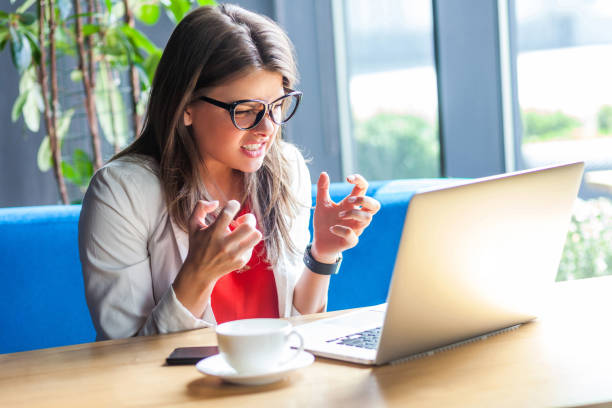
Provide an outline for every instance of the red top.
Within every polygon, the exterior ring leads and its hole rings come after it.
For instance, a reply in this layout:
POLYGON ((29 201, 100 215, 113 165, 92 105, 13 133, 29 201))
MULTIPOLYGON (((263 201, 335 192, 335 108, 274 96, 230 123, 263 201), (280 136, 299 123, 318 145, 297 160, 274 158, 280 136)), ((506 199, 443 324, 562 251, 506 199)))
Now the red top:
MULTIPOLYGON (((218 324, 239 319, 268 317, 273 318, 279 318, 278 299, 274 275, 269 263, 265 261, 266 255, 265 245, 262 239, 254 248, 249 262, 242 270, 229 273, 218 280, 211 294, 211 304, 214 315, 218 324)), ((246 204, 236 217, 245 214, 251 210, 246 204)), ((231 231, 235 228, 230 226, 231 231)))

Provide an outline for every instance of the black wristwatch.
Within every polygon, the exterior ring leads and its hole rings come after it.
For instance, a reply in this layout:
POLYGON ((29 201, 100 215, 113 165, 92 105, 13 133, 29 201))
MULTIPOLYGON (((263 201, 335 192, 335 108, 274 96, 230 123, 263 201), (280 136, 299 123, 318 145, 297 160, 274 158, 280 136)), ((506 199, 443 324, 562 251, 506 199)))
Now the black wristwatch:
POLYGON ((336 262, 331 264, 322 263, 315 260, 312 256, 311 252, 311 248, 312 244, 308 244, 305 251, 303 260, 305 265, 313 272, 322 275, 328 275, 337 274, 339 270, 342 259, 342 256, 340 255, 336 262))

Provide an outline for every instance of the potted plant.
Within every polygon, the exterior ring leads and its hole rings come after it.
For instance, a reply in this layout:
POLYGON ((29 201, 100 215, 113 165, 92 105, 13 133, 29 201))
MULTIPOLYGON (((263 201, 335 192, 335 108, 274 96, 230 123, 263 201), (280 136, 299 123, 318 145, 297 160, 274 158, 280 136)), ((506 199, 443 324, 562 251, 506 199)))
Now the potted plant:
POLYGON ((19 94, 13 105, 12 120, 16 121, 22 117, 27 130, 38 133, 42 119, 47 132, 40 144, 37 161, 41 171, 53 170, 62 202, 79 201, 93 174, 103 163, 102 144, 110 144, 116 152, 140 133, 141 121, 152 79, 162 52, 137 26, 137 22, 147 25, 155 25, 164 11, 175 25, 195 6, 213 4, 212 0, 10 0, 16 7, 14 12, 0 11, 0 51, 8 46, 13 64, 20 74, 19 94), (88 149, 75 148, 68 152, 63 147, 78 105, 84 106, 89 138, 88 149), (60 81, 71 81, 80 84, 81 103, 69 105, 61 99, 60 81), (80 194, 72 199, 68 195, 67 183, 78 186, 80 194), (58 61, 62 62, 71 69, 58 72, 58 61))

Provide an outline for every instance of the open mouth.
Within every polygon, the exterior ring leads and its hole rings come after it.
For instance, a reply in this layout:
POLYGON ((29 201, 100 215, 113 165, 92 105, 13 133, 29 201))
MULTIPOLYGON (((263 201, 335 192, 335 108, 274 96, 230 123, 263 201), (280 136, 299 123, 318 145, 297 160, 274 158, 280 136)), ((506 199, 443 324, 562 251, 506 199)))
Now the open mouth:
POLYGON ((263 142, 259 143, 254 143, 242 145, 241 148, 242 152, 248 157, 253 158, 257 158, 262 156, 265 152, 265 150, 266 142, 263 142))
POLYGON ((248 151, 249 152, 255 152, 261 149, 266 144, 264 143, 259 143, 255 144, 249 144, 241 146, 241 148, 248 151))

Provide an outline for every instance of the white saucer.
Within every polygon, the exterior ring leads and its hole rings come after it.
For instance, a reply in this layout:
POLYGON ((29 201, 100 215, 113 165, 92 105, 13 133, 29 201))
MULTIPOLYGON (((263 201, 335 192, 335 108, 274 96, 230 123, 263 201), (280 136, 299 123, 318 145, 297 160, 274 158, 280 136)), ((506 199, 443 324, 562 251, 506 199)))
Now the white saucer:
POLYGON ((203 359, 196 364, 196 369, 204 374, 221 378, 225 381, 237 384, 246 385, 260 385, 272 383, 281 380, 289 373, 297 369, 305 367, 313 363, 315 357, 308 352, 302 351, 298 356, 286 363, 273 368, 263 373, 258 373, 240 374, 227 363, 223 357, 219 354, 203 359))

